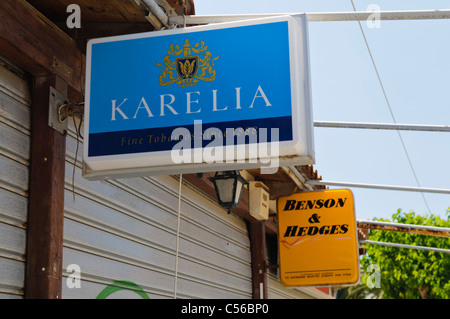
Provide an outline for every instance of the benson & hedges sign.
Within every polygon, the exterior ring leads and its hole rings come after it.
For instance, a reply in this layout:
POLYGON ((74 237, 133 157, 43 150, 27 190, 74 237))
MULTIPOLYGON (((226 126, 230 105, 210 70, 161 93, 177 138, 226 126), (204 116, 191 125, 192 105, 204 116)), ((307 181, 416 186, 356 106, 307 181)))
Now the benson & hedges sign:
POLYGON ((340 190, 332 190, 305 192, 298 193, 278 199, 279 250, 280 258, 280 280, 286 286, 312 286, 346 284, 353 284, 359 281, 359 260, 356 222, 354 208, 354 201, 352 191, 345 189, 340 190))

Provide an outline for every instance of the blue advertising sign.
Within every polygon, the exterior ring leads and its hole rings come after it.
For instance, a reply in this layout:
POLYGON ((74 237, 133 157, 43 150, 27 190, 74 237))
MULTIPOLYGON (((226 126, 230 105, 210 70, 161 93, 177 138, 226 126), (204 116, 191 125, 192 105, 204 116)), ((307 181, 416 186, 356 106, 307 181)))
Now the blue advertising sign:
POLYGON ((95 39, 88 42, 85 109, 85 139, 84 152, 85 176, 113 176, 138 174, 166 174, 171 172, 216 170, 222 166, 236 169, 268 166, 268 158, 282 159, 288 157, 294 162, 313 163, 313 158, 306 23, 303 15, 261 19, 95 39))

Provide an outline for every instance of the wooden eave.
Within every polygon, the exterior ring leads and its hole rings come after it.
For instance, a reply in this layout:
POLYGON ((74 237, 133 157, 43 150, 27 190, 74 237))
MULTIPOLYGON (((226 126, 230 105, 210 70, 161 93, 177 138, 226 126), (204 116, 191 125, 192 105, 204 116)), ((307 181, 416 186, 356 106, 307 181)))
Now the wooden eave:
MULTIPOLYGON (((79 0, 75 2, 72 0, 28 0, 28 3, 38 11, 49 21, 70 37, 76 44, 80 51, 85 52, 86 44, 89 39, 110 36, 153 31, 157 28, 148 21, 150 13, 140 0, 79 0), (67 27, 67 19, 71 13, 66 10, 70 4, 76 4, 80 6, 81 16, 81 28, 75 28, 71 29, 67 27)), ((170 10, 160 7, 170 15, 195 14, 193 0, 182 1, 172 0, 158 0, 157 3, 165 1, 170 10)))

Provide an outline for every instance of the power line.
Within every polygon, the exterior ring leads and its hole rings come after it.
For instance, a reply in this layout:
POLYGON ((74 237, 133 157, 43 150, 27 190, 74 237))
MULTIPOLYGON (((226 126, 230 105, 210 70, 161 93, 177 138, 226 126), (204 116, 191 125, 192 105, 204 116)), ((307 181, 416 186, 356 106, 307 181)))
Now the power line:
POLYGON ((343 122, 326 121, 314 121, 314 127, 335 128, 343 128, 366 129, 394 130, 422 131, 433 132, 450 132, 450 126, 444 125, 433 125, 411 124, 403 124, 381 123, 343 122))
POLYGON ((450 194, 450 189, 427 188, 423 187, 398 186, 390 185, 371 184, 365 183, 357 183, 345 182, 333 181, 311 180, 307 180, 305 184, 314 185, 323 185, 344 187, 367 188, 385 190, 403 191, 418 192, 422 193, 426 192, 427 193, 446 194, 450 194))
MULTIPOLYGON (((389 109, 393 122, 397 123, 387 95, 379 73, 369 45, 363 29, 360 21, 357 21, 365 43, 367 49, 379 83, 387 105, 389 109)), ((416 181, 418 187, 421 187, 420 183, 409 155, 401 134, 399 130, 397 132, 399 137, 406 156, 414 177, 416 181)), ((424 193, 421 193, 423 199, 429 213, 431 213, 430 208, 426 199, 424 193)), ((357 12, 356 8, 354 4, 353 0, 350 0, 353 8, 355 12, 357 12)))
POLYGON ((368 240, 360 240, 359 243, 362 244, 370 244, 386 246, 401 248, 406 248, 411 249, 422 250, 431 251, 450 254, 450 250, 448 249, 439 248, 431 247, 419 246, 403 244, 374 241, 368 240))
MULTIPOLYGON (((278 13, 256 14, 239 14, 217 15, 197 15, 175 16, 168 16, 169 25, 182 25, 186 24, 191 25, 198 25, 215 23, 219 23, 251 19, 266 18, 285 15, 292 15, 299 14, 301 13, 278 13)), ((413 20, 436 19, 450 19, 450 9, 439 9, 437 10, 413 10, 391 11, 380 11, 379 16, 380 20, 413 20)), ((374 11, 367 11, 365 12, 311 12, 303 13, 307 16, 308 22, 352 21, 365 21, 373 15, 374 11)))

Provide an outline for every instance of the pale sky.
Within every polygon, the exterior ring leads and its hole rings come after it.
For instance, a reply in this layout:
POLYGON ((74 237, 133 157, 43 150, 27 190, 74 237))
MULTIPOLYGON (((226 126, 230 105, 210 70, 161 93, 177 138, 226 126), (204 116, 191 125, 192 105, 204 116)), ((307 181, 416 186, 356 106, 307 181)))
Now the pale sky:
MULTIPOLYGON (((450 20, 412 20, 408 21, 380 21, 380 28, 369 28, 364 20, 362 24, 396 121, 401 124, 450 125, 450 20)), ((349 122, 394 123, 380 86, 357 22, 309 22, 309 32, 313 116, 315 121, 338 121, 349 122)), ((401 186, 418 186, 396 130, 369 130, 342 128, 315 128, 314 132, 316 162, 314 166, 325 181, 333 181, 401 186)), ((422 132, 400 131, 421 187, 450 189, 450 132, 422 132)), ((432 213, 445 217, 446 210, 450 207, 450 195, 425 193, 425 201, 421 193, 398 191, 351 188, 354 195, 357 219, 389 218, 400 208, 405 212, 427 213, 427 203, 432 213)), ((288 13, 354 11, 350 0, 260 1, 250 0, 240 1, 195 0, 196 15, 255 13, 288 13)), ((378 5, 382 11, 446 9, 448 1, 430 0, 426 1, 386 0, 372 1, 353 0, 358 11, 366 11, 369 5, 378 5)))

